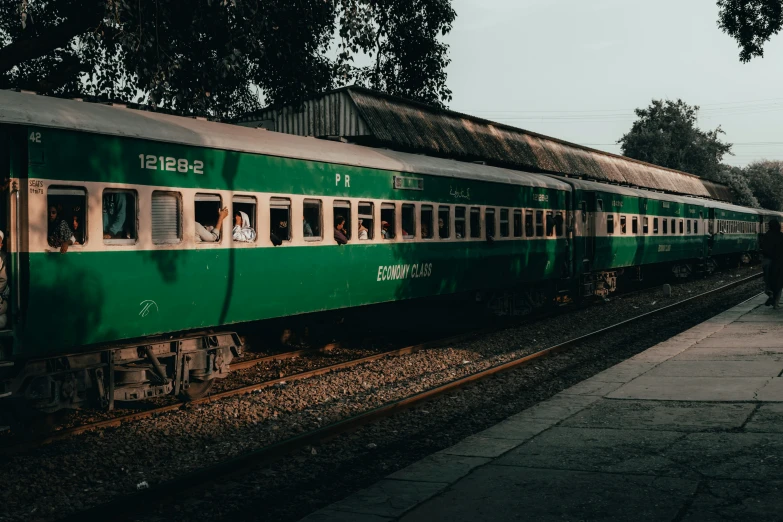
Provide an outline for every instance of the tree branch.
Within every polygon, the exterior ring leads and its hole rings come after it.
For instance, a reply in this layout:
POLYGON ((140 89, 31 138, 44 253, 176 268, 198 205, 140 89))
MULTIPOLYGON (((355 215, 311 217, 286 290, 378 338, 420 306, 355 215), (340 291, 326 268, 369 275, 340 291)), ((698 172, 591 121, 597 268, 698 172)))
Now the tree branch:
POLYGON ((20 39, 0 49, 0 74, 25 61, 34 59, 47 54, 56 49, 64 47, 71 39, 95 27, 100 23, 104 16, 103 4, 98 2, 94 9, 85 9, 85 13, 80 16, 75 16, 52 28, 47 28, 44 35, 28 39, 20 39))

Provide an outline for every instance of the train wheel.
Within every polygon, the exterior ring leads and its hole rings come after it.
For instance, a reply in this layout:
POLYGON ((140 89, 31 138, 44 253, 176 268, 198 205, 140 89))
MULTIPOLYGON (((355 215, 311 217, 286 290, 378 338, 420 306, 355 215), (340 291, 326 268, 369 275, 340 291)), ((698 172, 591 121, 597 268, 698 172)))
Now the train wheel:
POLYGON ((211 379, 206 381, 191 381, 188 388, 180 393, 180 398, 187 401, 199 399, 207 395, 210 391, 213 385, 214 379, 211 379))

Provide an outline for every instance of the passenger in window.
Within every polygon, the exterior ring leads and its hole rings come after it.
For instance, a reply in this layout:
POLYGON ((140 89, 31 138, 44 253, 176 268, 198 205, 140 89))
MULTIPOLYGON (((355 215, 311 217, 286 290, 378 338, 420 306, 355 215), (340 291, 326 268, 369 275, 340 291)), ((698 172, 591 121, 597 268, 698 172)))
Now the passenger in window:
POLYGON ((256 238, 256 232, 251 226, 248 214, 242 211, 235 211, 234 216, 235 224, 232 231, 232 236, 234 241, 243 242, 253 242, 256 238))
POLYGON ((50 246, 59 248, 61 253, 66 253, 70 245, 74 244, 75 240, 73 233, 65 220, 60 215, 61 213, 56 206, 50 204, 49 209, 48 236, 48 242, 50 246))
POLYGON ((387 239, 391 238, 390 232, 389 230, 390 226, 388 222, 384 221, 383 220, 381 224, 382 230, 382 235, 383 239, 387 239))
POLYGON ((348 243, 348 239, 346 234, 345 225, 345 218, 339 215, 335 218, 334 239, 339 245, 343 245, 348 243))
POLYGON ((367 240, 369 239, 368 230, 363 224, 363 219, 358 219, 358 239, 361 240, 367 240))
POLYGON ((81 221, 78 213, 80 209, 79 207, 74 207, 74 213, 72 217, 72 229, 74 237, 74 244, 84 244, 84 230, 81 225, 81 221))
POLYGON ((422 223, 421 228, 421 232, 422 238, 430 238, 429 229, 426 223, 422 223))
POLYGON ((8 274, 6 266, 7 262, 7 257, 3 249, 4 233, 0 230, 0 329, 5 329, 7 325, 7 313, 9 306, 10 288, 8 285, 8 274))
POLYGON ((206 227, 195 221, 196 235, 196 240, 202 242, 216 242, 220 240, 220 233, 222 229, 222 224, 224 220, 228 215, 228 208, 223 208, 218 210, 218 216, 217 221, 214 227, 210 226, 206 227))
POLYGON ((288 239, 287 220, 280 220, 276 226, 273 223, 270 233, 270 240, 274 246, 278 246, 282 245, 283 238, 288 239))
POLYGON ((314 236, 311 225, 307 222, 306 218, 303 215, 303 233, 304 237, 312 237, 314 236))
POLYGON ((438 220, 439 238, 443 239, 448 237, 448 233, 446 228, 445 227, 445 223, 443 219, 439 218, 438 220))
POLYGON ((103 223, 104 239, 121 238, 129 238, 125 229, 127 197, 125 193, 117 192, 104 192, 103 199, 103 223))

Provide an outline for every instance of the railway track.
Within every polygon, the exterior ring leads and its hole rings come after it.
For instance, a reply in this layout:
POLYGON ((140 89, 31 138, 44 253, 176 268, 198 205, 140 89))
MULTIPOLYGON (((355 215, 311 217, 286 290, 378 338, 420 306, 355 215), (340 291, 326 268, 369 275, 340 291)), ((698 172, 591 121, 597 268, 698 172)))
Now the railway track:
MULTIPOLYGON (((673 311, 697 300, 741 285, 758 278, 762 274, 756 274, 681 300, 677 302, 639 315, 510 361, 502 363, 410 396, 390 402, 381 406, 309 432, 283 440, 252 452, 197 470, 131 495, 119 497, 108 502, 68 516, 62 520, 80 520, 109 517, 115 520, 125 519, 140 509, 175 498, 184 491, 201 488, 218 479, 239 473, 250 468, 268 464, 293 452, 328 439, 433 399, 502 372, 510 370, 575 347, 585 342, 651 317, 673 311)), ((207 401, 248 392, 283 381, 299 380, 393 355, 399 355, 453 342, 454 337, 395 350, 315 370, 245 387, 244 391, 232 390, 201 400, 207 401)))

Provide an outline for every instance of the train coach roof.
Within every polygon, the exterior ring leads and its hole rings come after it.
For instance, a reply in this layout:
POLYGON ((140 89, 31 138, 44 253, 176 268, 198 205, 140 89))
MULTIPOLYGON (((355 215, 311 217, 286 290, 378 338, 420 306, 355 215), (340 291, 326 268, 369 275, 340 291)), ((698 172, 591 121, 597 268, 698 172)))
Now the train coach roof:
POLYGON ((754 209, 752 208, 739 206, 723 202, 710 200, 709 201, 685 197, 689 202, 702 204, 710 208, 725 210, 741 213, 756 215, 763 213, 763 209, 754 209))
POLYGON ((476 164, 297 136, 199 119, 131 109, 124 106, 92 103, 0 90, 0 124, 16 124, 68 130, 226 150, 402 172, 454 177, 541 187, 570 191, 570 186, 556 179, 547 176, 476 164))
POLYGON ((688 204, 694 204, 703 206, 710 202, 701 199, 663 193, 635 188, 619 186, 591 181, 574 179, 569 178, 568 181, 574 188, 582 190, 600 191, 606 193, 612 193, 624 196, 644 198, 688 204))

